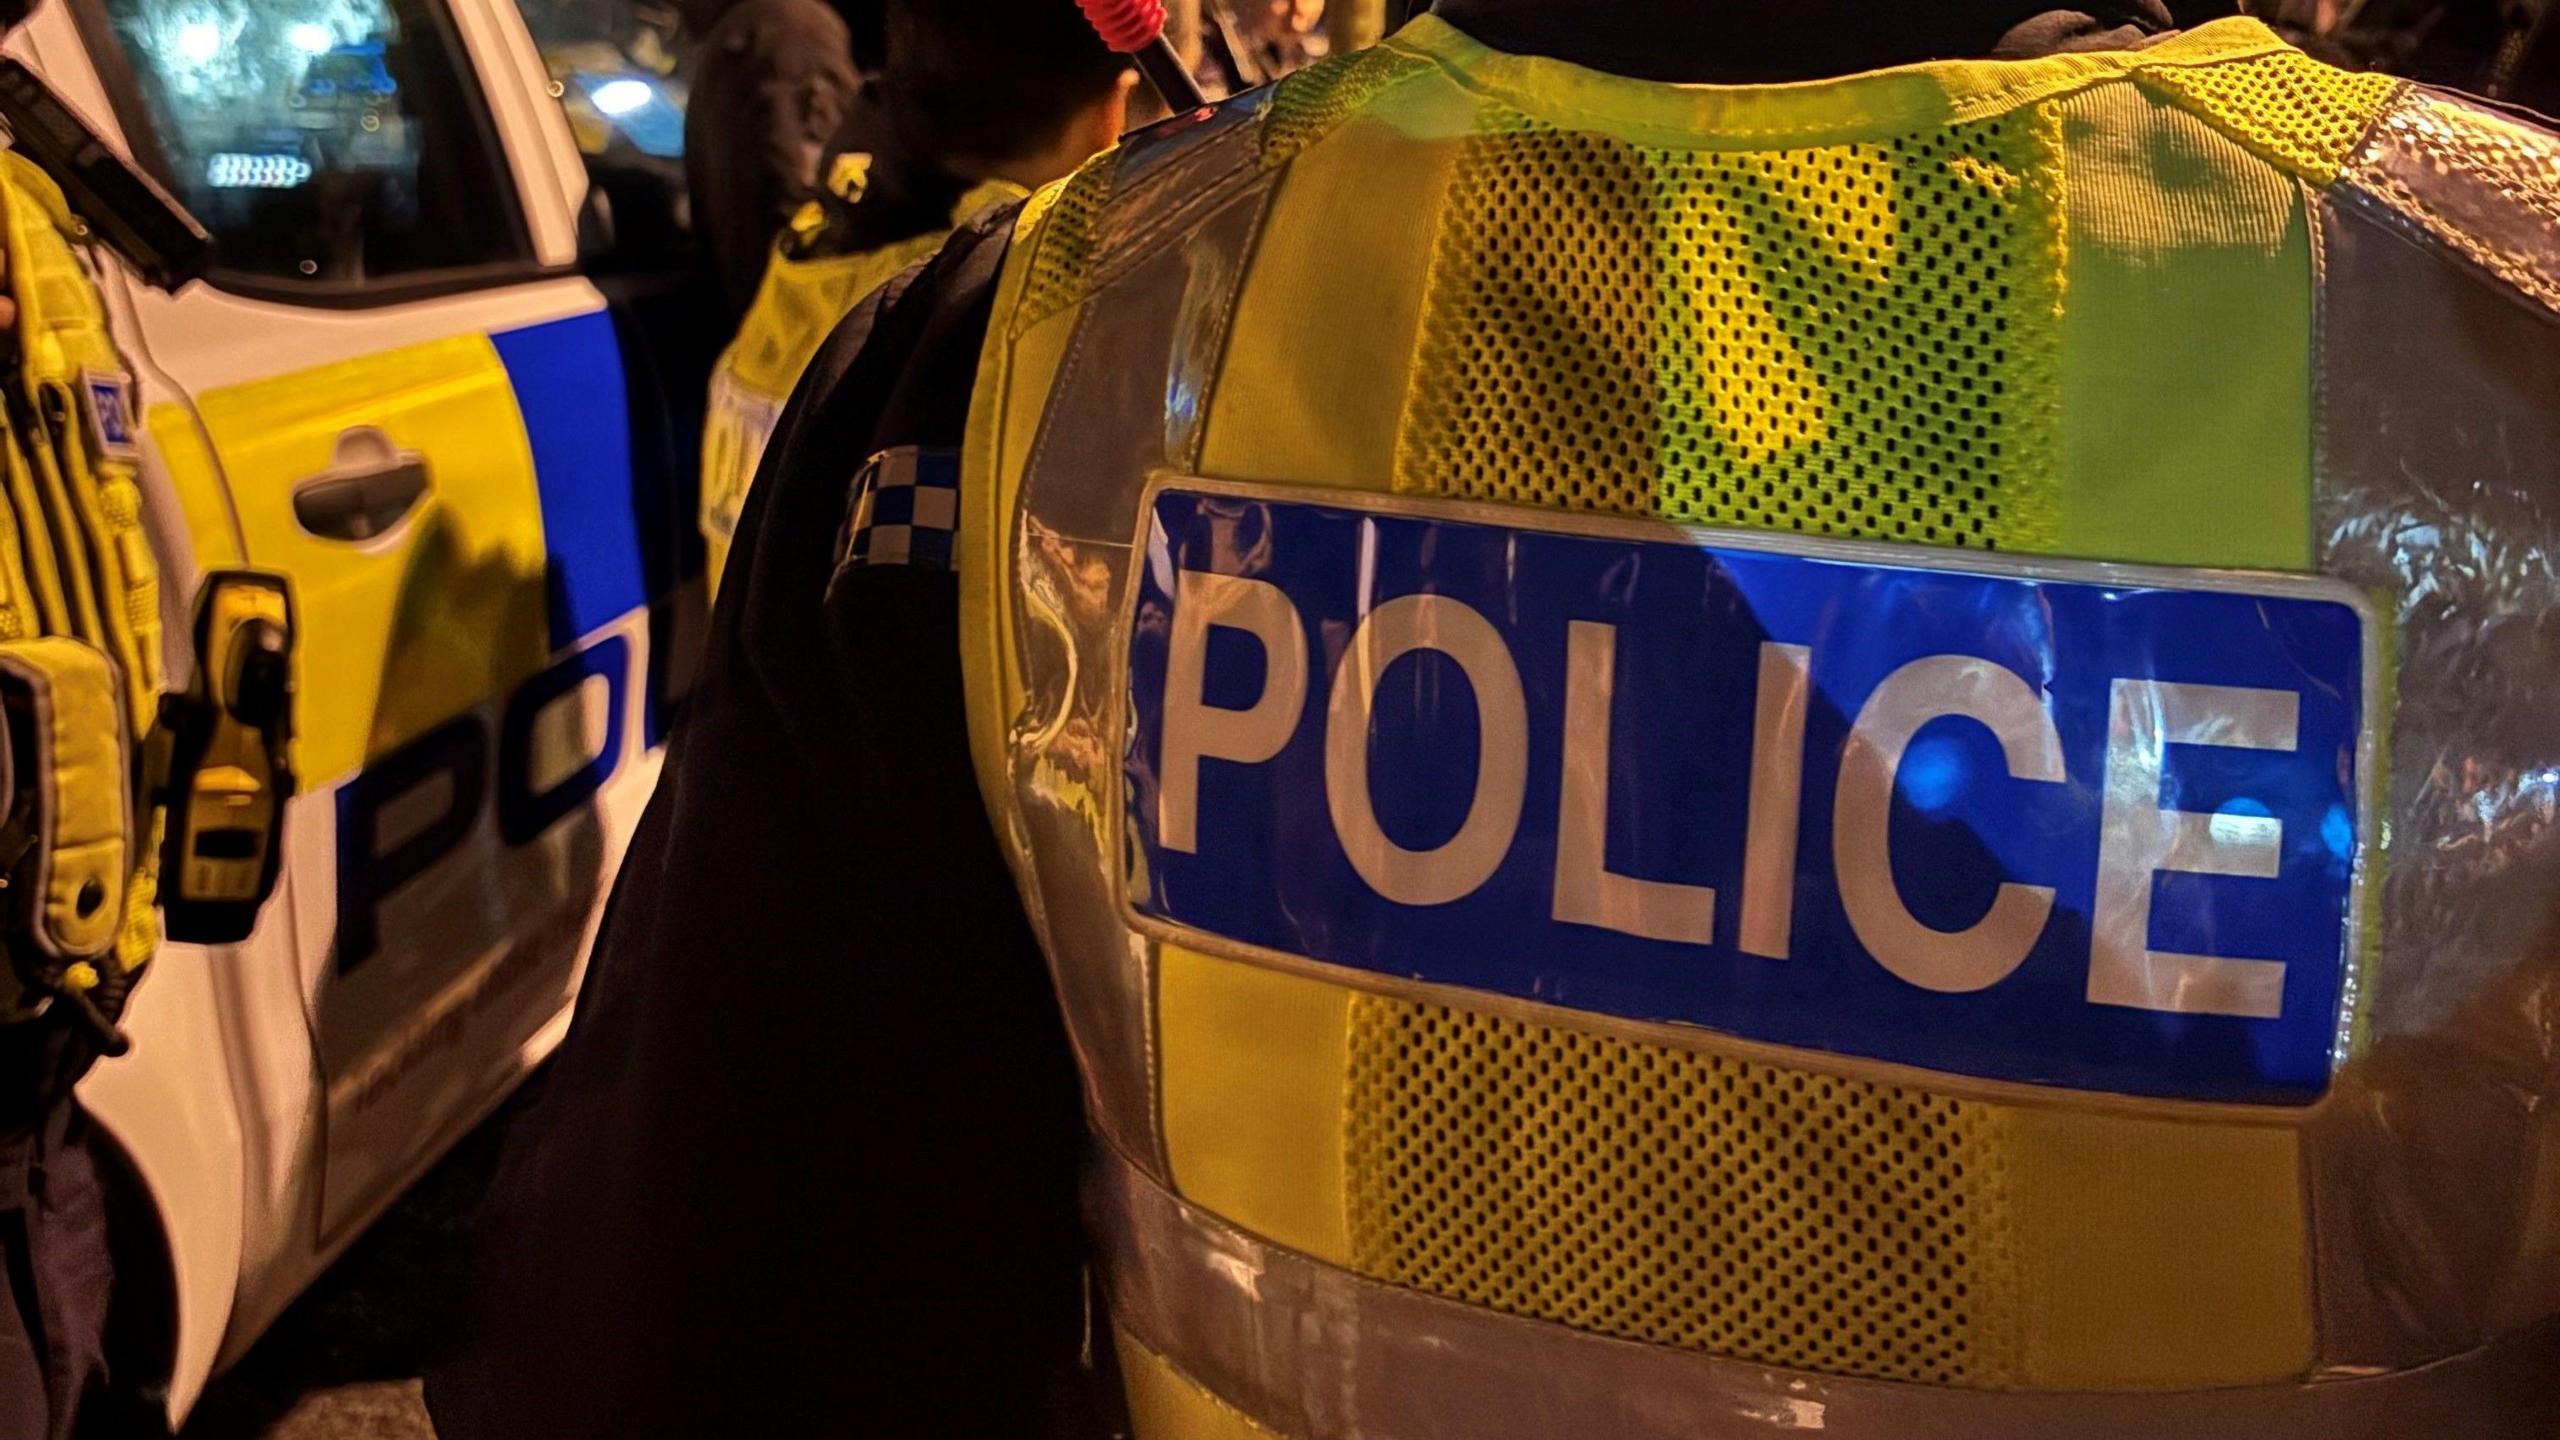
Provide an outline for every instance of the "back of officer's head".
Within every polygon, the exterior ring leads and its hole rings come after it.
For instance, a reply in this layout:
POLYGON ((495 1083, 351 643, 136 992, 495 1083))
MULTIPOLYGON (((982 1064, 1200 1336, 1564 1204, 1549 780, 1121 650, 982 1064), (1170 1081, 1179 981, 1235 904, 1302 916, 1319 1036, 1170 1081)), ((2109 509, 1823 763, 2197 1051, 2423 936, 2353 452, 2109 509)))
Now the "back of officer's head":
POLYGON ((888 0, 886 74, 917 140, 942 157, 985 163, 1017 162, 1107 144, 1117 126, 1127 67, 1125 59, 1103 47, 1072 0, 888 0), (1087 147, 1076 143, 1086 133, 1098 137, 1087 147))

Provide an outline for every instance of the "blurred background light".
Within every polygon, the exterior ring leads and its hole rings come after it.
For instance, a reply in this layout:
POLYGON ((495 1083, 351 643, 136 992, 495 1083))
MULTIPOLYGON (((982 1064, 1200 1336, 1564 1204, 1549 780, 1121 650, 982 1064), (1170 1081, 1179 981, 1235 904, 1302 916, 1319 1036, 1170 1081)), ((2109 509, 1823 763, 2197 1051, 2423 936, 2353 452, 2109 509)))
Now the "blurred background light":
POLYGON ((183 25, 178 32, 178 46, 181 56, 193 64, 201 65, 208 64, 220 54, 223 42, 220 28, 210 21, 192 21, 183 25))
POLYGON ((645 81, 625 78, 610 81, 595 88, 589 97, 597 110, 608 116, 623 116, 638 110, 647 105, 654 97, 654 91, 645 81))

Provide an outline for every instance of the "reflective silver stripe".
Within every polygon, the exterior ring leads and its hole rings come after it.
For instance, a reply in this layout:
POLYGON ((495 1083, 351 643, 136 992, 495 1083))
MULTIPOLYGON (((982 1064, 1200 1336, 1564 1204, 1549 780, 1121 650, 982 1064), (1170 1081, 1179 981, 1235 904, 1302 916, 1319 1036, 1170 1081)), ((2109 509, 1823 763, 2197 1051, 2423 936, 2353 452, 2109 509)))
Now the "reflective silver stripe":
POLYGON ((1120 691, 1110 667, 1079 662, 1108 655, 1124 601, 1139 494, 1149 473, 1193 467, 1204 410, 1245 264, 1274 176, 1259 169, 1260 125, 1207 126, 1182 154, 1145 153, 1146 173, 1132 194, 1116 194, 1097 224, 1098 243, 1088 271, 1100 302, 1083 307, 1042 418, 1011 523, 1013 631, 1025 694, 1021 713, 1006 718, 1013 801, 1006 816, 1016 853, 1030 857, 1029 911, 1045 945, 1085 1076, 1095 1123, 1111 1142, 1164 1174, 1154 1072, 1154 943, 1131 932, 1109 880, 1123 864, 1118 823, 1120 691))
POLYGON ((2560 319, 2550 278, 2560 259, 2560 150, 2470 106, 2411 90, 2375 128, 2338 185, 2312 203, 2319 266, 2314 517, 2320 569, 2388 598, 2396 672, 2376 945, 2362 1007, 2369 1035, 2306 1135, 2324 1359, 2334 1366, 2392 1366, 2467 1349, 2560 1312, 2560 939, 2553 930, 2560 875, 2560 534, 2560 319))
POLYGON ((2406 1440, 2416 1437, 2540 1440, 2560 1426, 2560 1323, 2424 1369, 2364 1379, 2193 1392, 2002 1394, 1820 1376, 1617 1340, 1382 1285, 1256 1239, 1185 1203, 1115 1156, 1098 1163, 1091 1193, 1115 1320, 1144 1345, 1263 1425, 1292 1440, 1748 1440, 1809 1432, 1838 1440, 2406 1440))
POLYGON ((1096 271, 1107 275, 1112 259, 1133 255, 1152 235, 1182 228, 1186 210, 1195 205, 1215 205, 1246 172, 1260 168, 1264 119, 1273 92, 1265 89, 1223 104, 1201 116, 1155 126, 1126 142, 1112 173, 1112 194, 1099 230, 1101 251, 1096 271))
POLYGON ((2401 93, 2374 125, 2342 173, 2337 196, 2369 216, 2459 254, 2505 284, 2547 306, 2560 307, 2560 153, 2542 133, 2469 102, 2412 86, 2401 93))

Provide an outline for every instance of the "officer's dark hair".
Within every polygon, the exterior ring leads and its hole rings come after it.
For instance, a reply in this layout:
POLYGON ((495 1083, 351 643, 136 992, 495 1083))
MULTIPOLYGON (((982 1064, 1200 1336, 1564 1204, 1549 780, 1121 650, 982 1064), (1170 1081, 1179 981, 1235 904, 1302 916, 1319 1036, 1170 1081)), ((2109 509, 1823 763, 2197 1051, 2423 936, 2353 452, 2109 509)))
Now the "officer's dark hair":
POLYGON ((922 145, 941 155, 1003 162, 1035 154, 1055 145, 1070 117, 1110 93, 1128 62, 1102 45, 1073 0, 888 0, 886 75, 922 145))

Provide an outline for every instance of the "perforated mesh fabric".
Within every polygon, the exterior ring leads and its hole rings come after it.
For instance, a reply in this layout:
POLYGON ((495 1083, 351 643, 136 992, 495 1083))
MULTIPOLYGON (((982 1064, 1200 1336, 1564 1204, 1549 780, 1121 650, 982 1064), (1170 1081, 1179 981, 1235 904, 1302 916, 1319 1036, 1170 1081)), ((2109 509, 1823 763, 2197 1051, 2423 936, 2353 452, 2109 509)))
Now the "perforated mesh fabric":
MULTIPOLYGON (((1847 145, 1757 152, 1650 148, 1490 108, 1485 131, 1465 140, 1441 222, 1395 464, 1398 489, 1530 505, 1963 547, 2044 546, 2055 528, 2057 325, 2062 265, 2057 122, 2038 109, 1847 145)), ((1629 1338, 1822 1372, 1972 1387, 2012 1384, 2020 1343, 1994 1118, 1945 1097, 1365 995, 1353 1000, 1347 1163, 1353 1265, 1367 1273, 1466 1301, 1629 1338)))
POLYGON ((1354 1265, 1366 1273, 1461 1300, 1619 1336, 1818 1372, 1996 1389, 2014 1375, 2021 1341, 1996 1114, 1955 1099, 1364 994, 1353 1000, 1347 1160, 1354 1265))
POLYGON ((1079 301, 1085 293, 1095 249, 1096 226, 1109 196, 1112 171, 1118 152, 1106 151, 1089 160, 1058 187, 1043 218, 1024 293, 1012 325, 1015 333, 1079 301))
MULTIPOLYGON (((1427 59, 1387 47, 1374 47, 1332 58, 1292 74, 1274 87, 1268 109, 1260 119, 1262 160, 1267 166, 1285 163, 1390 86, 1434 68, 1427 59)), ((1114 149, 1087 161, 1057 189, 1043 220, 1024 295, 1012 323, 1014 334, 1081 300, 1087 292, 1101 217, 1112 196, 1112 179, 1121 157, 1114 149)))
POLYGON ((1984 548, 2037 543, 2054 528, 2056 324, 2061 264, 2056 128, 2042 111, 1851 145, 1757 153, 1653 149, 1496 111, 1491 129, 1466 141, 1440 230, 1395 469, 1400 490, 1761 528, 1984 548))
POLYGON ((2330 184, 2375 117, 2402 83, 2386 74, 2337 70, 2296 51, 2282 51, 2244 59, 2199 66, 2157 66, 2136 71, 2142 81, 2182 100, 2235 139, 2263 157, 2317 184, 2330 184))
POLYGON ((1326 60, 1290 75, 1276 85, 1262 134, 1262 153, 1265 164, 1277 164, 1293 157, 1392 85, 1434 68, 1425 58, 1390 48, 1373 47, 1326 60))

